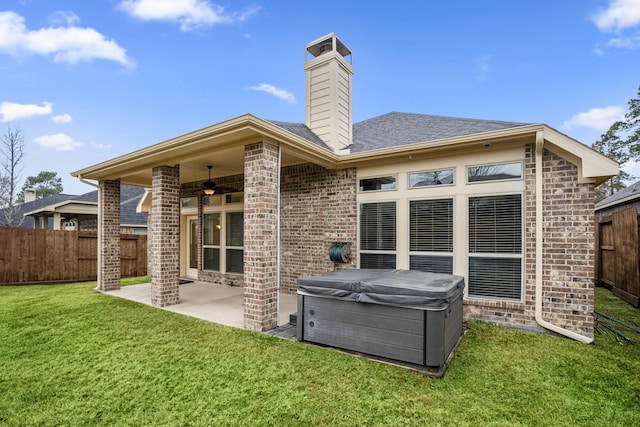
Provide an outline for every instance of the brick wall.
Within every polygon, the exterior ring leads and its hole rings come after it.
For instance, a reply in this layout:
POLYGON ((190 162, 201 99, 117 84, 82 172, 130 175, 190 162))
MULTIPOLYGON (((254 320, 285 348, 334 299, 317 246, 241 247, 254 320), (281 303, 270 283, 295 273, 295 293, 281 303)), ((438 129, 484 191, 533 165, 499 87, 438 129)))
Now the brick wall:
POLYGON ((151 303, 155 306, 162 307, 179 303, 179 262, 180 244, 180 202, 179 165, 154 167, 152 171, 152 194, 150 227, 151 237, 148 241, 150 258, 150 266, 152 274, 151 291, 151 303))
POLYGON ((105 291, 116 290, 120 288, 120 180, 108 180, 99 182, 99 221, 98 225, 99 229, 101 242, 99 247, 98 284, 97 288, 101 291, 105 291))
POLYGON ((293 293, 297 290, 297 277, 325 273, 334 269, 334 265, 329 258, 329 250, 334 241, 351 242, 352 262, 349 264, 339 264, 338 268, 350 267, 355 268, 357 256, 357 186, 355 169, 330 170, 310 164, 283 168, 281 179, 281 269, 280 281, 282 292, 293 293))
MULTIPOLYGON (((551 323, 587 336, 593 336, 593 299, 594 249, 594 185, 587 183, 579 183, 577 166, 544 149, 543 158, 544 190, 543 211, 544 222, 543 265, 543 318, 551 323)), ((536 218, 535 213, 535 145, 528 145, 526 150, 525 171, 526 190, 525 195, 525 280, 523 303, 465 300, 465 316, 512 325, 519 325, 537 328, 534 317, 535 305, 536 218)))

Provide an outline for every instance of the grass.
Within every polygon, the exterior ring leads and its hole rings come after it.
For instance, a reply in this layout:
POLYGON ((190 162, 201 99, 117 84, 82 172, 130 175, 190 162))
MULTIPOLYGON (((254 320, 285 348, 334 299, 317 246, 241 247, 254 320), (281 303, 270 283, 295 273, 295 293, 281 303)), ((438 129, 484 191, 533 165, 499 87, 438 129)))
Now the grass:
MULTIPOLYGON (((596 336, 595 345, 585 345, 565 338, 526 333, 480 322, 472 322, 444 379, 431 379, 415 372, 314 346, 218 325, 94 292, 95 282, 78 284, 19 287, 0 287, 0 426, 96 425, 226 425, 230 426, 445 425, 627 426, 640 424, 640 344, 623 346, 604 336, 596 336)), ((596 289, 596 308, 626 321, 640 321, 640 313, 603 289, 596 289)))

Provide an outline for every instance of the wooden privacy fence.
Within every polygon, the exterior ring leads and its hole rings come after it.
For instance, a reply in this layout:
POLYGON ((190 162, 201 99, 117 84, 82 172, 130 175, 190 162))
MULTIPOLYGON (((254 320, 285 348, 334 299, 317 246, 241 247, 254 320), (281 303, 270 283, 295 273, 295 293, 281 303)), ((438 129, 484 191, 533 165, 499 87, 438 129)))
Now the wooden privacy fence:
POLYGON ((640 238, 638 215, 636 208, 632 207, 599 218, 596 230, 597 234, 596 239, 596 279, 598 283, 610 288, 615 294, 637 307, 640 305, 640 238))
MULTIPOLYGON (((12 284, 55 283, 93 280, 97 280, 97 265, 98 241, 96 233, 69 231, 0 227, 0 285, 12 284)), ((121 235, 120 245, 121 255, 121 277, 143 276, 147 274, 147 235, 121 235)))

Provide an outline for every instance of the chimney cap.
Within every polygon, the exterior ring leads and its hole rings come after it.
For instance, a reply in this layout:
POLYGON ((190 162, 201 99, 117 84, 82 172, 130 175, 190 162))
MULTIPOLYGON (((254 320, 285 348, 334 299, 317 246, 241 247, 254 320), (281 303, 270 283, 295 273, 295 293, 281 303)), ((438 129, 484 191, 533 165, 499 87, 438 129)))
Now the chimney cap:
POLYGON ((325 53, 333 51, 339 53, 344 59, 352 54, 348 47, 336 37, 335 33, 330 33, 311 42, 306 47, 306 52, 310 53, 313 57, 317 57, 325 53), (330 46, 330 49, 326 48, 330 46))

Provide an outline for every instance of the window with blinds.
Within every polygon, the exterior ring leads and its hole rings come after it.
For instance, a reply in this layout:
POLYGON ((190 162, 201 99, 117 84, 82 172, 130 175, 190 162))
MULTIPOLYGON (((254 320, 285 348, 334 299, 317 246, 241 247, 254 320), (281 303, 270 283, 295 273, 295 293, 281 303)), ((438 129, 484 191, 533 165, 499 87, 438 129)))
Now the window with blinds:
POLYGON ((226 235, 226 272, 243 273, 243 236, 244 232, 243 217, 243 212, 228 212, 226 215, 226 227, 225 231, 226 235))
POLYGON ((478 297, 517 300, 521 300, 522 284, 522 236, 523 232, 522 215, 522 195, 497 195, 495 196, 470 197, 468 210, 469 214, 468 223, 469 265, 468 290, 469 296, 478 297))
POLYGON ((453 270, 453 199, 436 199, 434 200, 418 200, 410 201, 409 210, 409 253, 410 269, 417 270, 452 274, 453 270))
POLYGON ((360 215, 359 219, 360 231, 360 268, 396 268, 396 202, 392 201, 390 202, 364 203, 360 205, 360 215))

